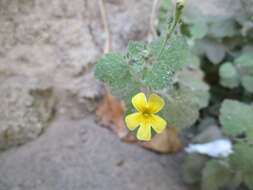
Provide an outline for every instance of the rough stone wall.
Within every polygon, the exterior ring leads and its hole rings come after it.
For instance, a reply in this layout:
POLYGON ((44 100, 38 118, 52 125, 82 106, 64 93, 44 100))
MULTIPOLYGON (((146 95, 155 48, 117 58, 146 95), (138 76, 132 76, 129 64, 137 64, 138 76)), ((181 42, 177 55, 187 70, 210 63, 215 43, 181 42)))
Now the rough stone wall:
MULTIPOLYGON (((48 124, 54 110, 58 113, 64 114, 73 118, 79 118, 94 110, 96 106, 96 98, 101 94, 98 82, 96 81, 92 72, 97 59, 102 55, 103 44, 106 36, 103 31, 99 9, 98 5, 98 1, 86 0, 8 0, 0 0, 0 91, 1 101, 5 102, 0 107, 1 116, 0 137, 1 147, 23 143, 38 136, 48 124), (11 97, 15 97, 15 101, 11 101, 11 97), (50 91, 49 95, 43 96, 48 93, 48 89, 50 91), (33 89, 37 89, 35 94, 33 89), (47 106, 50 102, 54 102, 47 106)), ((107 0, 106 5, 108 15, 109 23, 112 33, 112 50, 125 50, 128 40, 145 40, 148 29, 148 25, 152 2, 148 0, 107 0)))

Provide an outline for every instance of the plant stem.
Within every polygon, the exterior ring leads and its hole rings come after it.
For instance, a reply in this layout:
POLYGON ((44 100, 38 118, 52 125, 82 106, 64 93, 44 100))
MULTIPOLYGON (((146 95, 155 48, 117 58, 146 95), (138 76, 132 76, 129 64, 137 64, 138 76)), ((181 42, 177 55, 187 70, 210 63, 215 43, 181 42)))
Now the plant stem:
POLYGON ((174 32, 178 23, 179 23, 180 19, 181 19, 182 11, 184 7, 184 1, 182 0, 178 0, 176 4, 176 8, 175 15, 171 24, 169 27, 168 32, 166 36, 166 38, 163 45, 158 57, 158 59, 159 59, 163 52, 166 46, 166 45, 174 32))

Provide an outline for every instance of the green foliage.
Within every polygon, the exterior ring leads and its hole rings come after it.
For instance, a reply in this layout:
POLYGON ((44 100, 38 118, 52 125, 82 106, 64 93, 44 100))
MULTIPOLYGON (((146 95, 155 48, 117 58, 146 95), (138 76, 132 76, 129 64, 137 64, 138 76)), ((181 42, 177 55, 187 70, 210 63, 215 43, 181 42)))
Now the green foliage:
POLYGON ((165 38, 161 37, 148 44, 144 44, 137 42, 129 42, 127 52, 125 56, 118 53, 110 53, 101 58, 96 66, 95 75, 99 80, 108 85, 113 95, 119 99, 124 101, 127 109, 127 113, 130 113, 134 111, 133 107, 131 104, 131 98, 140 91, 148 91, 160 94, 166 100, 166 106, 162 111, 161 115, 167 120, 169 126, 175 126, 179 128, 183 128, 191 126, 199 118, 199 110, 207 105, 209 100, 208 85, 203 82, 203 73, 200 71, 198 58, 193 56, 189 51, 186 43, 183 37, 174 35, 170 40, 169 43, 165 45, 165 38), (159 93, 162 88, 167 93, 159 93))
POLYGON ((141 72, 144 68, 146 63, 145 60, 145 58, 149 56, 149 52, 146 48, 145 44, 139 43, 140 42, 130 41, 128 45, 127 57, 129 64, 129 65, 133 71, 137 73, 141 72))
POLYGON ((226 162, 221 160, 211 160, 207 162, 205 167, 202 172, 201 190, 217 190, 221 188, 226 186, 229 181, 230 177, 230 171, 228 166, 226 162))
MULTIPOLYGON (((252 163, 253 153, 252 143, 253 137, 253 107, 249 104, 253 102, 253 25, 252 20, 253 8, 251 0, 235 1, 231 4, 231 1, 219 1, 220 5, 232 11, 224 12, 210 13, 210 10, 201 10, 199 8, 210 4, 210 9, 213 5, 213 1, 207 0, 199 6, 193 1, 186 2, 186 6, 183 15, 181 30, 186 37, 189 45, 197 55, 202 58, 201 66, 205 71, 206 76, 205 78, 210 84, 211 97, 207 97, 204 82, 202 86, 203 79, 195 81, 197 73, 188 75, 184 70, 178 73, 178 89, 189 88, 183 95, 190 94, 191 89, 195 89, 193 94, 200 99, 198 105, 205 107, 208 105, 208 100, 211 99, 211 107, 205 109, 200 120, 200 128, 201 133, 191 140, 194 143, 200 143, 209 142, 217 138, 230 138, 234 144, 233 149, 234 153, 230 155, 227 159, 221 161, 215 158, 211 158, 202 162, 197 157, 194 161, 192 154, 189 154, 184 164, 184 180, 188 183, 200 182, 202 190, 235 189, 242 184, 246 185, 249 189, 253 189, 253 175, 252 171, 253 167, 252 163), (211 122, 201 122, 207 118, 213 118, 211 122), (217 128, 219 123, 222 129, 217 128), (227 98, 235 99, 229 101, 227 98), (197 164, 200 162, 201 167, 197 164)), ((194 102, 194 98, 192 97, 190 102, 194 102)))
POLYGON ((200 181, 202 177, 202 173, 201 172, 203 168, 204 168, 206 163, 209 159, 207 156, 205 156, 197 154, 190 154, 186 159, 183 165, 183 178, 186 183, 191 184, 195 183, 200 181))
POLYGON ((235 60, 235 64, 239 73, 241 77, 241 81, 242 85, 247 91, 252 93, 253 91, 253 55, 248 53, 245 53, 243 54, 235 60))
POLYGON ((179 72, 177 76, 180 89, 181 91, 185 90, 184 91, 183 93, 188 95, 188 97, 190 96, 191 101, 198 105, 201 108, 203 108, 207 106, 209 102, 210 95, 209 94, 209 87, 203 80, 203 74, 198 67, 196 68, 192 68, 186 67, 180 72, 179 72))
POLYGON ((128 102, 131 96, 132 96, 139 92, 140 88, 140 84, 133 80, 130 73, 129 68, 124 58, 121 54, 117 53, 112 53, 105 55, 105 57, 101 58, 96 66, 95 75, 99 80, 109 85, 111 91, 113 95, 120 99, 125 100, 128 102))
POLYGON ((209 35, 215 38, 233 37, 234 36, 238 35, 239 32, 238 31, 236 26, 236 22, 234 19, 221 16, 217 16, 210 19, 214 21, 212 22, 211 23, 209 29, 209 35))
POLYGON ((243 134, 246 134, 248 138, 252 139, 252 136, 248 136, 252 130, 253 126, 253 109, 251 106, 232 100, 225 100, 222 104, 220 112, 220 118, 219 118, 222 125, 222 129, 225 135, 231 136, 232 137, 236 137, 243 134))
POLYGON ((243 182, 243 176, 242 172, 231 172, 231 169, 230 171, 232 175, 231 179, 230 180, 228 186, 227 184, 228 189, 232 189, 233 190, 238 188, 243 182))
POLYGON ((191 126, 195 123, 199 116, 199 110, 207 106, 209 101, 209 87, 203 80, 203 74, 199 67, 199 61, 194 55, 190 55, 186 62, 182 70, 176 74, 174 82, 174 86, 178 86, 174 90, 170 90, 170 99, 167 100, 166 103, 168 106, 163 110, 162 110, 161 114, 164 118, 168 118, 168 125, 175 126, 179 128, 183 128, 191 126))
POLYGON ((239 77, 235 67, 234 67, 232 63, 227 62, 227 63, 222 64, 219 71, 220 79, 220 83, 224 86, 229 88, 233 88, 238 86, 239 84, 239 77))
POLYGON ((230 164, 232 169, 238 171, 240 171, 244 173, 248 173, 252 172, 253 164, 253 148, 247 144, 245 143, 241 143, 234 145, 233 149, 234 153, 230 156, 230 164))
POLYGON ((181 37, 174 37, 170 42, 168 46, 164 49, 163 53, 161 53, 162 48, 164 44, 165 38, 162 37, 150 43, 149 48, 150 53, 151 55, 151 59, 156 59, 157 61, 150 70, 145 73, 144 77, 144 81, 148 87, 149 86, 155 89, 162 89, 168 87, 171 85, 174 73, 180 71, 187 58, 187 46, 184 39, 181 37))
POLYGON ((171 96, 172 100, 166 102, 167 106, 161 113, 162 114, 164 118, 168 118, 168 125, 171 126, 175 126, 178 128, 184 128, 189 127, 195 123, 199 116, 199 111, 200 107, 198 105, 194 100, 195 96, 185 89, 181 89, 183 90, 178 90, 173 92, 171 96))
POLYGON ((239 87, 237 86, 241 83, 245 90, 251 93, 253 92, 253 56, 248 53, 243 53, 242 55, 237 58, 234 62, 235 63, 228 63, 228 62, 221 65, 219 72, 220 78, 220 83, 224 86, 230 88, 239 87))
POLYGON ((210 38, 207 38, 197 42, 196 44, 196 48, 199 53, 199 54, 203 55, 207 55, 206 56, 213 64, 217 64, 221 62, 224 58, 226 54, 226 47, 220 42, 210 38))
POLYGON ((132 41, 130 41, 128 45, 128 49, 127 54, 130 59, 134 61, 138 61, 142 59, 143 59, 143 57, 147 56, 147 52, 145 46, 146 45, 138 42, 132 41))
POLYGON ((204 23, 200 23, 196 24, 191 27, 190 27, 189 31, 190 29, 190 33, 193 39, 200 39, 204 37, 207 33, 208 29, 206 24, 204 23))
POLYGON ((235 64, 239 71, 240 75, 253 75, 253 55, 249 53, 243 53, 242 55, 238 57, 235 61, 235 64))
POLYGON ((253 190, 253 172, 249 173, 247 173, 244 175, 244 179, 243 180, 245 184, 249 189, 249 190, 253 190))
POLYGON ((248 92, 253 93, 253 75, 251 76, 243 76, 241 79, 242 85, 248 92))
POLYGON ((126 63, 123 56, 121 54, 117 53, 112 53, 108 54, 104 57, 100 59, 98 64, 96 65, 95 76, 100 80, 105 83, 114 87, 121 85, 121 81, 123 82, 124 80, 130 76, 130 74, 126 63))

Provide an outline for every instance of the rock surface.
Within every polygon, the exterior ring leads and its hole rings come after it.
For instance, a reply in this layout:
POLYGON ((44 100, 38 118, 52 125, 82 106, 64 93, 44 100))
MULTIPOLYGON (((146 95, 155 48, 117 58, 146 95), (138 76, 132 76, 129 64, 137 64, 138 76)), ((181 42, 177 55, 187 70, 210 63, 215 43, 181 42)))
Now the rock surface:
MULTIPOLYGON (((52 115, 45 117, 40 115, 42 111, 32 105, 41 102, 40 93, 44 94, 44 89, 43 84, 37 82, 36 87, 40 96, 31 96, 30 93, 35 88, 28 84, 32 81, 42 80, 45 83, 50 84, 51 95, 47 97, 49 102, 57 99, 57 103, 46 112, 51 113, 54 109, 58 113, 64 114, 68 117, 75 118, 81 118, 96 109, 97 97, 101 94, 99 84, 95 79, 93 73, 93 69, 97 59, 102 55, 102 51, 105 38, 101 21, 98 1, 80 0, 75 0, 71 1, 65 0, 0 0, 0 55, 1 103, 0 109, 1 117, 0 136, 1 148, 5 148, 13 145, 20 144, 34 138, 42 132, 48 125, 48 120, 52 115), (10 102, 12 97, 16 97, 17 101, 10 102)), ((105 3, 108 14, 108 19, 113 39, 112 48, 114 50, 125 49, 129 39, 144 40, 147 34, 149 17, 152 2, 144 0, 138 1, 131 0, 127 1, 115 1, 109 0, 105 3)), ((48 105, 46 100, 40 104, 48 105)))
POLYGON ((14 145, 22 144, 39 136, 48 125, 48 122, 53 115, 55 101, 52 97, 52 89, 49 84, 46 84, 39 80, 28 80, 23 77, 14 77, 7 79, 2 79, 0 86, 0 101, 1 99, 0 108, 1 112, 0 117, 0 149, 4 149, 14 145))
POLYGON ((180 169, 179 164, 182 160, 182 154, 177 154, 173 156, 167 155, 160 155, 129 143, 121 142, 117 136, 111 133, 108 129, 102 128, 94 123, 94 117, 89 117, 85 119, 72 121, 62 117, 54 121, 52 125, 46 132, 46 133, 37 139, 18 148, 11 149, 0 154, 0 190, 120 190, 151 190, 155 189, 164 190, 185 190, 186 188, 182 183, 180 177, 180 169))

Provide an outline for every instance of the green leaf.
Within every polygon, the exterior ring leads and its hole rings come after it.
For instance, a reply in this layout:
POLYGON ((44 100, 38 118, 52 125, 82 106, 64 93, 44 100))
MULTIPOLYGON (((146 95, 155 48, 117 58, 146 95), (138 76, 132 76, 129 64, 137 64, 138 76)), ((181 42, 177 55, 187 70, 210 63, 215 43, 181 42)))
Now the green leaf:
POLYGON ((192 3, 193 2, 185 1, 185 5, 186 3, 183 13, 183 21, 188 24, 193 24, 206 23, 206 17, 202 12, 200 8, 192 3))
POLYGON ((225 46, 223 44, 216 41, 212 39, 204 39, 200 41, 199 40, 196 44, 196 48, 200 51, 200 54, 205 54, 210 61, 211 62, 214 64, 218 64, 219 63, 223 60, 225 56, 226 50, 225 46))
POLYGON ((192 69, 194 68, 188 69, 190 68, 185 67, 182 71, 177 74, 178 81, 181 88, 188 88, 189 94, 190 92, 193 96, 196 103, 197 104, 198 104, 200 108, 203 108, 207 106, 209 102, 210 95, 209 94, 209 87, 203 80, 203 75, 202 71, 199 70, 201 69, 192 69))
POLYGON ((241 81, 243 86, 248 92, 253 93, 253 75, 251 76, 242 76, 241 81))
POLYGON ((205 165, 209 158, 206 156, 194 153, 193 154, 189 154, 186 158, 186 159, 183 165, 183 179, 186 183, 191 184, 195 183, 201 180, 202 173, 202 169, 206 166, 205 165))
POLYGON ((225 187, 228 182, 229 182, 230 176, 231 175, 230 172, 228 165, 225 161, 211 160, 209 161, 208 161, 202 173, 202 180, 201 189, 204 190, 218 190, 221 188, 225 187))
POLYGON ((233 88, 237 87, 239 84, 239 76, 236 70, 236 69, 231 63, 227 62, 227 63, 222 64, 219 70, 220 80, 220 82, 224 87, 233 88))
POLYGON ((242 173, 252 172, 253 164, 253 148, 248 145, 249 144, 243 143, 238 144, 234 145, 233 149, 234 153, 230 155, 229 160, 231 167, 234 170, 244 172, 242 173))
POLYGON ((195 39, 202 39, 207 33, 207 25, 204 23, 199 23, 197 24, 196 24, 191 27, 190 26, 190 30, 191 36, 195 39))
POLYGON ((232 37, 238 34, 238 31, 236 27, 236 23, 234 19, 225 17, 217 16, 212 19, 215 20, 213 23, 209 24, 210 25, 209 32, 210 35, 216 38, 231 37, 232 37))
POLYGON ((253 172, 249 173, 246 173, 244 176, 244 180, 243 178, 245 185, 250 189, 248 190, 253 190, 253 172))
POLYGON ((233 175, 230 180, 228 186, 227 184, 227 189, 231 190, 235 190, 240 186, 243 181, 243 176, 242 172, 233 172, 233 175))
POLYGON ((237 67, 241 75, 253 75, 253 57, 252 53, 245 53, 243 54, 235 60, 235 64, 237 67))
POLYGON ((182 68, 182 65, 185 64, 187 57, 188 53, 188 49, 185 41, 182 37, 178 37, 174 36, 168 43, 164 49, 163 53, 160 55, 165 39, 162 37, 150 43, 149 47, 152 59, 158 59, 158 60, 153 66, 150 71, 146 72, 144 76, 144 82, 149 86, 155 89, 162 89, 171 85, 173 75, 182 68))
POLYGON ((131 61, 132 60, 137 61, 141 59, 143 57, 148 55, 148 52, 145 47, 145 44, 143 44, 139 42, 134 41, 130 41, 128 44, 128 49, 127 54, 131 61))
MULTIPOLYGON (((132 108, 131 103, 131 98, 140 91, 141 87, 140 84, 133 79, 129 71, 128 65, 126 64, 124 59, 122 55, 118 53, 109 53, 111 54, 106 54, 103 58, 99 60, 99 62, 96 66, 95 72, 95 76, 101 81, 109 85, 110 90, 112 94, 112 95, 116 96, 117 99, 122 100, 125 102, 126 106, 128 109, 132 108)), ((136 55, 133 50, 132 52, 131 50, 131 55, 136 55)))
POLYGON ((189 91, 183 89, 179 89, 179 90, 174 91, 171 95, 172 100, 166 102, 166 106, 161 112, 162 117, 167 120, 168 124, 168 126, 174 126, 178 128, 184 128, 192 126, 195 123, 199 116, 199 106, 196 102, 195 100, 195 96, 189 91))
POLYGON ((130 76, 130 75, 127 64, 126 64, 124 59, 122 55, 118 53, 109 53, 111 54, 107 54, 102 58, 100 59, 98 64, 96 66, 95 70, 95 74, 96 78, 105 83, 109 85, 117 86, 118 85, 126 78, 130 76))
POLYGON ((244 133, 247 135, 247 131, 251 131, 253 127, 253 111, 252 107, 234 100, 225 100, 222 104, 220 111, 220 116, 219 118, 222 125, 222 129, 225 135, 235 137, 244 133))
POLYGON ((129 77, 127 77, 121 81, 117 86, 110 86, 110 90, 112 94, 112 95, 116 96, 119 100, 124 100, 125 102, 126 103, 131 102, 131 98, 139 92, 140 92, 141 86, 135 81, 131 78, 129 77))

